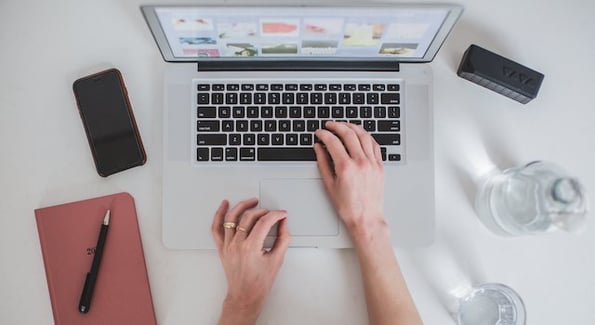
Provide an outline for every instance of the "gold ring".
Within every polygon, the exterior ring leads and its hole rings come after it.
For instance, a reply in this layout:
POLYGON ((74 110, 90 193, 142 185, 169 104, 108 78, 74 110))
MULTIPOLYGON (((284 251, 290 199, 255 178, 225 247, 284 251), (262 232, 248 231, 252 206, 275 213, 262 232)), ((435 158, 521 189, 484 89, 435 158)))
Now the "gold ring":
POLYGON ((232 229, 236 228, 237 224, 234 222, 224 222, 223 225, 224 228, 228 229, 232 229))
POLYGON ((247 232, 247 229, 246 229, 242 227, 239 226, 235 229, 238 231, 247 232))

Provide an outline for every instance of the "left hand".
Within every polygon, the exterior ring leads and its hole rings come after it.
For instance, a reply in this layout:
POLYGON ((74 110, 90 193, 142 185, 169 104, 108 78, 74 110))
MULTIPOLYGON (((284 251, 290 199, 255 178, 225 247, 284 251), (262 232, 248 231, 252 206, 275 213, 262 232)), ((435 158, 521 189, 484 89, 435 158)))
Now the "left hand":
POLYGON ((229 211, 229 204, 227 200, 223 201, 215 214, 211 230, 225 271, 228 287, 227 295, 224 302, 222 314, 219 324, 254 324, 264 305, 266 299, 284 259, 290 240, 285 211, 270 211, 263 209, 253 209, 258 203, 257 198, 240 202, 229 211), (278 236, 272 248, 268 251, 263 248, 265 239, 270 230, 278 222, 278 236), (224 228, 222 224, 226 222, 236 223, 236 228, 224 228))

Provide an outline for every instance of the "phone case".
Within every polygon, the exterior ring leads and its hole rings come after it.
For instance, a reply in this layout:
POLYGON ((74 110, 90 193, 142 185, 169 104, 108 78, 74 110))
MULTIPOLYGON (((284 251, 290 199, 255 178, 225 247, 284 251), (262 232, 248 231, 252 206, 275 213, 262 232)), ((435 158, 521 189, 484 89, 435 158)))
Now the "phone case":
POLYGON ((135 167, 144 165, 147 159, 145 150, 135 118, 130 101, 128 96, 128 92, 121 73, 117 68, 111 68, 77 79, 73 84, 73 90, 75 97, 79 114, 81 118, 92 154, 96 169, 99 175, 103 177, 107 177, 116 173, 135 167), (123 91, 127 109, 130 116, 136 140, 138 144, 141 154, 140 160, 128 166, 116 169, 108 170, 101 170, 99 167, 98 158, 95 151, 93 142, 88 130, 82 113, 77 91, 77 85, 81 82, 107 73, 116 73, 120 84, 120 86, 123 91))

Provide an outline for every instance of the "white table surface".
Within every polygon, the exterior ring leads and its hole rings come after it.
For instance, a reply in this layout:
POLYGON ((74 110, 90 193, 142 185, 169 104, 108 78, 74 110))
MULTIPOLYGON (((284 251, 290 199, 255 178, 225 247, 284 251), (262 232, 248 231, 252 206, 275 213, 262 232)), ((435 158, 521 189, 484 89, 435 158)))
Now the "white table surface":
MULTIPOLYGON (((140 1, 3 1, 0 7, 0 324, 53 324, 52 314, 33 209, 125 190, 135 197, 158 324, 214 324, 227 286, 215 251, 175 251, 166 249, 161 242, 161 119, 163 62, 139 10, 140 1), (96 173, 71 90, 72 82, 81 76, 112 65, 120 69, 124 75, 148 155, 147 165, 104 179, 96 173)), ((476 177, 491 166, 508 167, 539 159, 554 161, 579 177, 590 192, 590 201, 595 204, 595 109, 593 102, 595 63, 595 44, 593 40, 595 3, 591 0, 548 1, 464 0, 466 11, 432 65, 435 76, 436 229, 435 243, 427 248, 395 250, 414 298, 425 324, 453 324, 446 307, 452 290, 470 283, 499 282, 514 287, 525 300, 529 324, 595 324, 595 225, 591 217, 583 235, 557 233, 521 238, 501 238, 489 232, 477 219, 471 205, 476 177), (463 51, 473 42, 541 71, 546 76, 538 98, 525 106, 455 76, 463 51)), ((290 249, 258 324, 364 324, 368 321, 356 257, 353 250, 290 249)))

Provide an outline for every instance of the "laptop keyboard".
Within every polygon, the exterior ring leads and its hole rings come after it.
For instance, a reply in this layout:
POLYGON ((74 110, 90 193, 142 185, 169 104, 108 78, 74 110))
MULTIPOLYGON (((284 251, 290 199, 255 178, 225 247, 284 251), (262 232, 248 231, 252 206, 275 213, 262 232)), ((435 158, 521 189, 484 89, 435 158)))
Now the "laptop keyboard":
POLYGON ((403 129, 401 105, 401 83, 394 80, 375 80, 352 82, 321 82, 321 80, 307 80, 276 82, 261 80, 227 80, 223 82, 210 82, 206 80, 195 80, 193 84, 197 92, 195 98, 196 109, 193 113, 194 129, 193 142, 193 160, 198 164, 230 164, 247 164, 257 162, 292 162, 317 160, 312 145, 318 141, 313 132, 320 128, 324 128, 327 121, 342 121, 360 125, 371 134, 380 145, 384 162, 400 163, 404 160, 402 139, 403 129))

